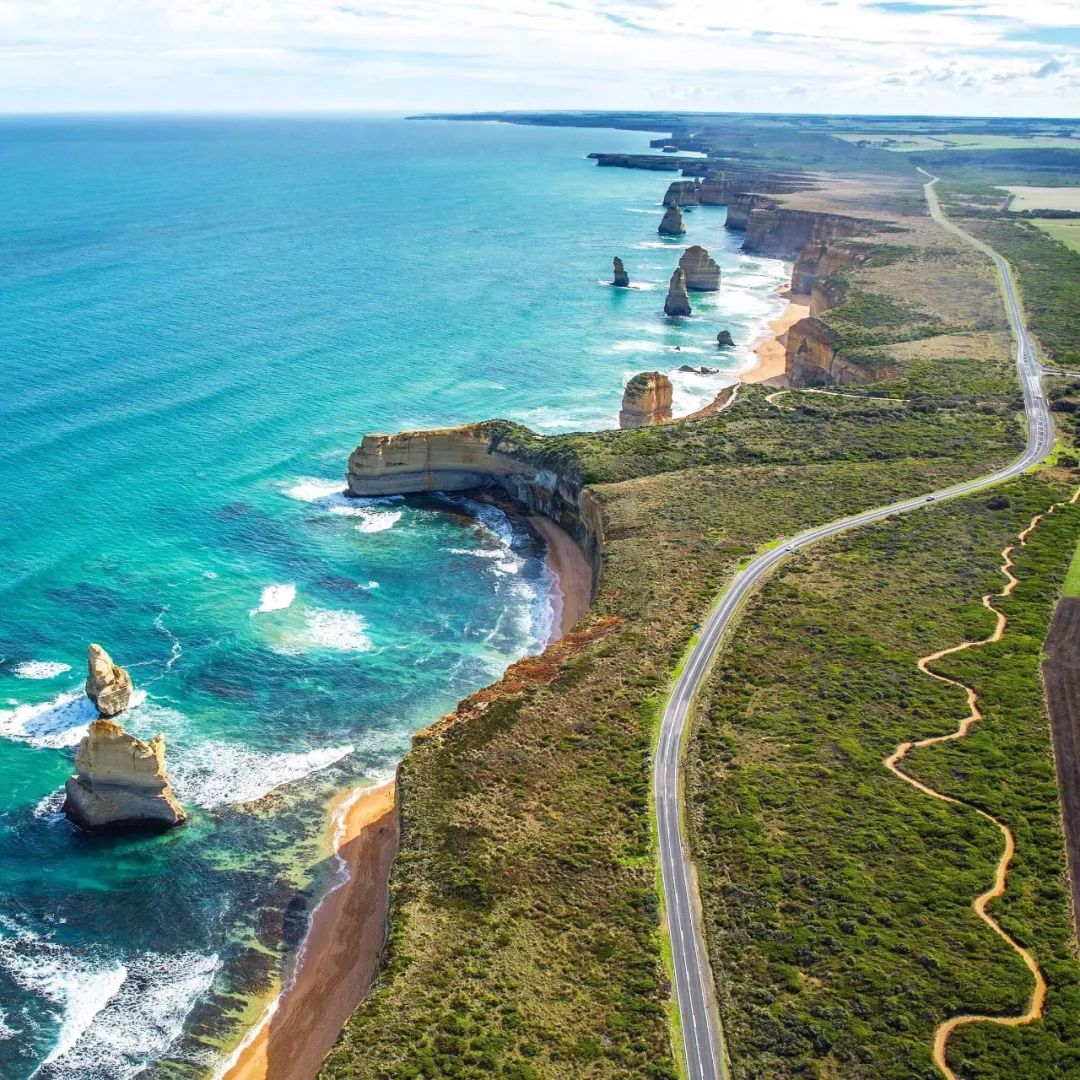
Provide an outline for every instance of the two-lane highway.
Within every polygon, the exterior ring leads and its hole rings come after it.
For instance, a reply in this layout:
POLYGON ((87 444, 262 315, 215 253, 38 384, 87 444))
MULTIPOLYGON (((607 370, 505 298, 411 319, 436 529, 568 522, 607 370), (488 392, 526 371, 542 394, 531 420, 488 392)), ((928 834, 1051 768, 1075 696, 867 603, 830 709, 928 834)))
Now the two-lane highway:
POLYGON ((723 637, 746 597, 776 565, 805 546, 849 530, 944 500, 983 489, 1017 476, 1049 455, 1054 442, 1050 411, 1040 383, 1041 368, 1025 327, 1009 266, 997 252, 948 221, 940 209, 934 188, 938 178, 928 176, 924 189, 931 216, 941 225, 992 258, 998 270, 1016 345, 1016 356, 1028 426, 1026 450, 1016 461, 995 473, 939 491, 874 509, 806 531, 757 557, 734 578, 704 626, 675 685, 662 718, 654 769, 654 792, 664 895, 672 950, 675 984, 689 1080, 725 1080, 728 1073, 709 960, 704 939, 694 868, 683 836, 680 776, 683 743, 694 701, 723 637))

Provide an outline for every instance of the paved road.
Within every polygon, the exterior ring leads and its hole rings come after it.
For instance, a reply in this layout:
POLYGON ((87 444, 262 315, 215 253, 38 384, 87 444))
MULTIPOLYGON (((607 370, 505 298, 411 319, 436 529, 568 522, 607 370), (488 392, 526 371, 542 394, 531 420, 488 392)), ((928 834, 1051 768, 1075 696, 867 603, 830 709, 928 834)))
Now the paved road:
POLYGON ((924 189, 932 218, 993 259, 999 273, 1016 342, 1016 355, 1028 425, 1026 450, 1015 462, 995 473, 929 494, 874 509, 801 533, 755 559, 736 576, 703 627, 663 714, 654 769, 654 792, 664 893, 672 948, 675 983, 689 1080, 725 1080, 728 1074, 709 961, 705 947, 693 864, 683 838, 680 775, 682 743, 695 697, 725 633, 748 594, 777 565, 794 552, 828 537, 939 501, 983 489, 1013 477, 1045 458, 1053 447, 1053 431, 1049 408, 1040 383, 1041 368, 1023 322, 1009 266, 1000 255, 947 220, 940 210, 934 188, 937 178, 929 177, 924 189))

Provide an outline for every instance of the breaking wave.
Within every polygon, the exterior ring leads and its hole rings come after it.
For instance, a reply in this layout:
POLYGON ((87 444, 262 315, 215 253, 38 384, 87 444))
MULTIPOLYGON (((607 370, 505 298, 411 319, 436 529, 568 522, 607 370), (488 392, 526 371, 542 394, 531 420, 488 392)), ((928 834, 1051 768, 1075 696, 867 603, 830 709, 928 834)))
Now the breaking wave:
POLYGON ((301 780, 344 759, 355 751, 352 745, 318 749, 303 753, 277 753, 254 750, 241 744, 217 741, 199 744, 197 757, 178 753, 170 769, 174 788, 181 800, 193 803, 208 810, 255 801, 284 785, 301 780))
POLYGON ((286 609, 292 604, 295 599, 297 590, 295 584, 273 584, 262 589, 259 606, 252 610, 251 614, 263 613, 286 609))
POLYGON ((35 680, 51 679, 71 670, 71 666, 67 663, 47 661, 28 661, 14 665, 13 672, 19 678, 35 680))
POLYGON ((38 1038, 53 1037, 53 1046, 36 1074, 48 1078, 79 1078, 83 1080, 129 1080, 145 1070, 146 1062, 161 1058, 181 1033, 186 1019, 197 999, 208 990, 220 964, 217 956, 191 952, 164 954, 149 951, 117 956, 96 945, 83 950, 68 949, 5 918, 0 922, 0 968, 18 987, 32 996, 32 1007, 22 1011, 38 1038))

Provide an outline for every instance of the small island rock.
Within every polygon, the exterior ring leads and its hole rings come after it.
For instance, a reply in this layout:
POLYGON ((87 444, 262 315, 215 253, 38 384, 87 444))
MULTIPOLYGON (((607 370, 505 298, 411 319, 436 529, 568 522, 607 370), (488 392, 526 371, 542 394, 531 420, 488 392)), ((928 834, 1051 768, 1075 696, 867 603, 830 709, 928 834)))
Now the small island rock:
POLYGON ((667 296, 665 300, 664 310, 666 315, 674 317, 687 316, 691 315, 691 307, 686 286, 686 280, 684 272, 681 268, 677 268, 672 275, 667 296))
POLYGON ((722 330, 717 335, 717 343, 718 347, 734 347, 734 342, 730 331, 726 330, 722 330))
POLYGON ((629 276, 624 267, 622 259, 618 257, 614 257, 613 262, 613 277, 612 286, 622 288, 628 288, 630 284, 629 276))
POLYGON ((671 420, 673 387, 669 378, 660 372, 644 372, 632 377, 625 387, 619 419, 620 429, 639 428, 671 420))
POLYGON ((657 231, 662 235, 677 236, 685 234, 686 230, 681 209, 677 206, 671 206, 666 210, 657 231))
POLYGON ((186 823, 187 817, 171 786, 164 761, 165 739, 160 733, 147 743, 127 733, 119 724, 107 719, 99 719, 91 723, 88 734, 81 742, 76 757, 76 773, 67 779, 64 813, 76 825, 86 830, 156 828, 167 828, 186 823))
POLYGON ((132 681, 127 670, 115 664, 109 654, 99 644, 91 644, 88 649, 88 675, 85 686, 85 692, 96 707, 100 716, 106 718, 114 717, 127 708, 132 694, 132 681))
POLYGON ((704 248, 697 244, 686 249, 678 264, 685 272, 688 289, 694 291, 717 291, 720 287, 720 267, 704 248))

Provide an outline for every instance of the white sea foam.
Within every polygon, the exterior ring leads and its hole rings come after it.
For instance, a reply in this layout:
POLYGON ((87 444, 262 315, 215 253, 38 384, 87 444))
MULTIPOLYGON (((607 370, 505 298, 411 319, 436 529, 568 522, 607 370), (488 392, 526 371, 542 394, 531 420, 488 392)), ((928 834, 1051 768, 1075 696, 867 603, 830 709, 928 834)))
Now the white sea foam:
POLYGON ((288 628, 273 645, 275 651, 287 655, 294 655, 312 651, 324 650, 350 652, 367 652, 372 650, 373 644, 366 632, 367 623, 357 611, 314 609, 306 612, 304 626, 288 628))
POLYGON ((314 505, 340 515, 359 515, 364 512, 363 508, 381 504, 403 502, 403 496, 398 495, 374 497, 355 497, 347 495, 347 490, 339 480, 329 480, 306 477, 300 479, 292 486, 285 489, 285 494, 294 499, 314 505))
MULTIPOLYGON (((59 748, 76 746, 87 733, 88 724, 97 717, 96 709, 82 689, 63 692, 47 702, 36 704, 19 704, 10 709, 0 709, 0 737, 29 743, 37 747, 59 748)), ((137 690, 132 694, 131 709, 141 705, 146 699, 145 691, 137 690)))
POLYGON ((402 517, 402 511, 361 512, 364 520, 355 526, 356 531, 363 533, 376 533, 391 529, 402 517))
POLYGON ((252 610, 251 614, 263 613, 286 609, 291 606, 296 596, 296 586, 292 584, 273 584, 262 589, 259 606, 252 610))
POLYGON ((71 666, 65 663, 50 661, 28 661, 16 665, 13 669, 14 674, 19 678, 37 680, 50 679, 71 670, 71 666))
POLYGON ((62 812, 65 799, 65 788, 59 788, 42 797, 35 806, 33 812, 33 817, 47 821, 57 821, 63 816, 62 812))
POLYGON ((208 989, 219 965, 217 957, 190 952, 169 955, 149 952, 120 955, 97 946, 82 950, 68 949, 6 917, 0 921, 0 968, 24 991, 33 996, 38 1006, 22 1013, 39 1033, 53 1035, 53 1046, 35 1075, 52 1078, 77 1077, 81 1080, 129 1080, 166 1053, 179 1034, 196 999, 208 989))
POLYGON ((193 803, 209 810, 258 800, 281 786, 298 781, 343 759, 355 751, 352 745, 318 749, 303 753, 274 753, 255 750, 237 743, 213 741, 200 744, 197 749, 198 757, 178 751, 172 758, 170 768, 173 784, 181 800, 193 803))
POLYGON ((286 489, 285 493, 291 498, 305 502, 313 502, 327 499, 336 495, 343 497, 346 489, 340 480, 329 480, 317 478, 306 477, 300 479, 292 486, 286 489))
POLYGON ((21 1033, 21 1030, 13 1028, 9 1025, 7 1014, 2 1010, 0 1010, 0 1041, 5 1041, 21 1033))

